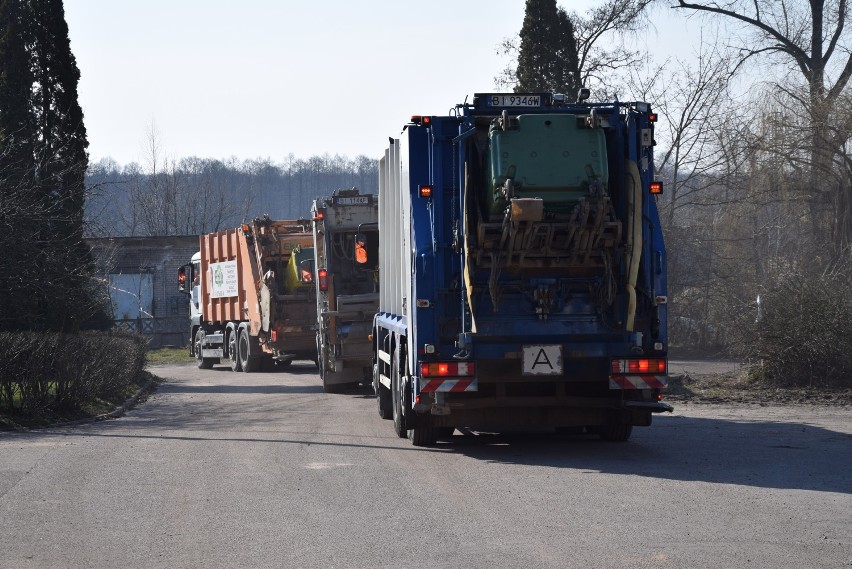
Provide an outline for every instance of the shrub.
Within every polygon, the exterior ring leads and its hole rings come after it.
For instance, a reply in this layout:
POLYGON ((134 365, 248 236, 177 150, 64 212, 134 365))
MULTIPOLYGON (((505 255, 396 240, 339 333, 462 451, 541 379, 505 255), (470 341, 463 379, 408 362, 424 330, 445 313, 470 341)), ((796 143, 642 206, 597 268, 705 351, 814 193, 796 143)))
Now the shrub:
POLYGON ((739 353, 753 363, 752 374, 755 378, 777 386, 840 387, 852 387, 852 293, 850 267, 817 275, 787 273, 776 277, 761 293, 758 309, 740 322, 739 353))
POLYGON ((146 364, 147 340, 139 334, 91 332, 77 334, 20 332, 0 334, 0 408, 34 414, 49 410, 74 410, 97 398, 112 399, 119 396, 132 384, 137 383, 146 364))

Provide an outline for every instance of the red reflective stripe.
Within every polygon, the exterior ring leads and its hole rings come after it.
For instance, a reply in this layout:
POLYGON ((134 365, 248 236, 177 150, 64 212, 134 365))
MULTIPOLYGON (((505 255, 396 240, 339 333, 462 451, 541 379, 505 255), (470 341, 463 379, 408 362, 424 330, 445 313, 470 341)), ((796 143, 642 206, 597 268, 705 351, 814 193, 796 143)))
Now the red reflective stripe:
POLYGON ((656 377, 650 377, 644 379, 651 389, 652 388, 659 389, 667 387, 667 383, 663 381, 656 377))
POLYGON ((436 379, 426 381, 420 389, 421 392, 435 392, 440 390, 446 386, 450 389, 443 389, 443 391, 457 392, 464 392, 476 381, 472 379, 458 380, 454 379, 450 380, 444 380, 436 379))
POLYGON ((623 389, 635 389, 635 386, 631 383, 629 379, 623 376, 615 376, 611 379, 623 389))
POLYGON ((611 382, 616 384, 620 389, 663 389, 668 387, 666 376, 661 377, 655 376, 627 376, 615 375, 610 378, 611 382))

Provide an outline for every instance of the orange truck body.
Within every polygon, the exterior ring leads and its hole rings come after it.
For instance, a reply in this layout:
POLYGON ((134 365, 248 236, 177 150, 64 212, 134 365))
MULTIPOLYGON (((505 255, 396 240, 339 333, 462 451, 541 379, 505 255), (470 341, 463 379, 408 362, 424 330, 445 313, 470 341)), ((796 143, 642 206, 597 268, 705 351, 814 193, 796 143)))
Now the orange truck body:
POLYGON ((288 363, 294 359, 316 359, 315 293, 312 282, 294 285, 287 275, 296 270, 291 258, 298 254, 312 258, 313 238, 309 221, 272 220, 264 216, 238 228, 208 234, 200 236, 200 291, 201 325, 209 340, 215 338, 218 345, 203 347, 217 349, 216 356, 234 360, 237 343, 229 343, 229 335, 239 339, 238 333, 249 334, 253 357, 288 363))

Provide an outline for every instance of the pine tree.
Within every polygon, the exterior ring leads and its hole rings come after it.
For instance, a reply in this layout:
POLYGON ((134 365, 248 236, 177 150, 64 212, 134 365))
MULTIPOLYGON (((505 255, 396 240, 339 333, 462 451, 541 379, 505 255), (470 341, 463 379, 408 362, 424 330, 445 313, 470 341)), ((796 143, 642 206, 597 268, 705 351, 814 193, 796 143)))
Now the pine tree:
POLYGON ((563 9, 557 7, 556 0, 527 0, 524 22, 520 34, 520 46, 516 76, 518 82, 514 92, 557 92, 573 95, 577 92, 579 80, 577 49, 573 26, 569 17, 563 9))

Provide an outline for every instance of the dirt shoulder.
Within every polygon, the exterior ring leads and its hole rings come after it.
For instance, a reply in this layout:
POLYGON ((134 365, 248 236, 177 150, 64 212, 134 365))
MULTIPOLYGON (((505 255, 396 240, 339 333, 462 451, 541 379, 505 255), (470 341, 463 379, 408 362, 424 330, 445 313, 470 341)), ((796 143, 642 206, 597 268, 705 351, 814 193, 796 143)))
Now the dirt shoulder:
POLYGON ((852 406, 852 389, 800 388, 782 388, 764 385, 751 381, 748 377, 748 367, 737 362, 718 360, 672 360, 670 364, 670 381, 669 388, 664 394, 664 400, 672 402, 703 404, 733 403, 748 404, 802 404, 845 407, 852 406))

